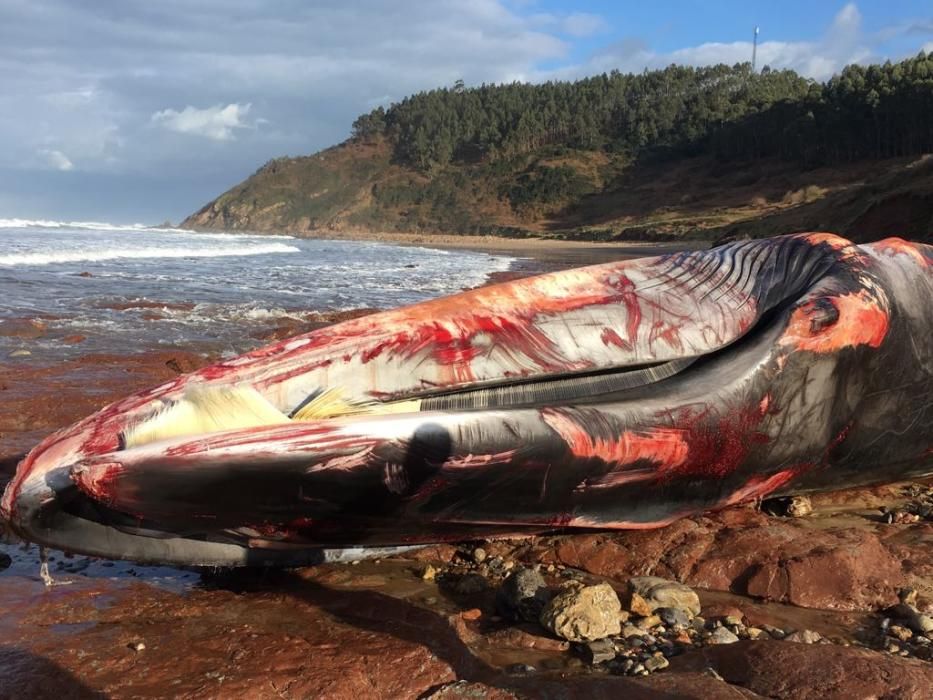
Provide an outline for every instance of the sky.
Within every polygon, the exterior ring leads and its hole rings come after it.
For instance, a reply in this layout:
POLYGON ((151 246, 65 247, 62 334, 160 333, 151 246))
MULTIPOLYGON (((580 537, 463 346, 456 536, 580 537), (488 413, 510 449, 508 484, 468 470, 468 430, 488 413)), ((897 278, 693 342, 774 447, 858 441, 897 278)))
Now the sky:
POLYGON ((422 90, 446 85, 572 79, 615 69, 635 72, 676 62, 696 65, 750 61, 754 26, 760 26, 758 65, 794 69, 816 80, 826 80, 848 63, 895 60, 933 49, 933 4, 926 0, 860 0, 851 4, 829 0, 624 2, 619 0, 10 0, 0 0, 0 217, 155 223, 181 220, 276 156, 308 154, 346 139, 355 116, 422 90))

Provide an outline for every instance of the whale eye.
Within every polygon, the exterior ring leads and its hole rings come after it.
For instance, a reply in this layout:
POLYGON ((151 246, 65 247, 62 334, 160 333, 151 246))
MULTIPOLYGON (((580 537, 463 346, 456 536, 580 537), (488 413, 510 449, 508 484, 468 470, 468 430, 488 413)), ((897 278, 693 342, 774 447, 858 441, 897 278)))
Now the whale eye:
POLYGON ((888 332, 890 322, 886 300, 871 293, 866 289, 836 296, 816 298, 801 304, 791 314, 784 337, 779 341, 782 345, 791 346, 796 349, 822 353, 833 352, 845 347, 864 345, 879 347, 888 332))
POLYGON ((826 297, 822 297, 807 304, 804 308, 804 312, 809 322, 809 332, 814 335, 836 324, 839 319, 839 311, 832 299, 826 297))

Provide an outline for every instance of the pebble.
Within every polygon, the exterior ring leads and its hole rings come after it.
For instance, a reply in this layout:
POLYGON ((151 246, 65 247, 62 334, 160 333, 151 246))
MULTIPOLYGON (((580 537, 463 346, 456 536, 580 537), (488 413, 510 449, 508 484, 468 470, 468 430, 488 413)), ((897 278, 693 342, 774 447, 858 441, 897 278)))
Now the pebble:
POLYGON ((636 621, 635 625, 642 630, 647 630, 656 627, 661 624, 661 618, 657 615, 650 615, 650 616, 642 618, 636 621))
POLYGON ((790 500, 787 511, 789 516, 794 518, 803 517, 812 513, 813 509, 811 499, 806 496, 793 496, 790 500))
POLYGON ((662 655, 657 655, 651 657, 644 662, 644 668, 650 672, 654 672, 669 667, 669 661, 662 655))
POLYGON ((482 611, 477 608, 471 608, 460 613, 461 618, 465 620, 470 621, 478 620, 482 615, 482 611))
POLYGON ((494 574, 500 574, 505 571, 504 561, 501 557, 497 556, 487 559, 486 563, 490 571, 494 574))
POLYGON ((472 555, 474 561, 479 564, 483 563, 487 557, 487 553, 482 547, 478 547, 473 550, 472 555))
POLYGON ((591 665, 607 662, 613 660, 616 656, 616 651, 615 646, 611 640, 607 638, 603 638, 589 642, 580 648, 584 660, 591 665))
POLYGON ((141 641, 136 641, 129 644, 128 643, 128 647, 135 652, 140 652, 146 649, 146 645, 141 641))
POLYGON ((782 640, 786 637, 787 633, 783 630, 779 628, 769 625, 762 625, 762 628, 774 639, 778 640, 782 640))
POLYGON ((709 638, 709 642, 712 644, 731 644, 739 641, 739 637, 725 627, 720 627, 713 631, 709 638))
POLYGON ((536 668, 534 666, 527 664, 519 664, 521 663, 508 666, 506 669, 507 672, 513 674, 519 674, 523 675, 532 673, 536 672, 536 668))
POLYGON ((687 632, 682 630, 674 637, 674 641, 680 644, 685 645, 692 645, 693 641, 687 632))
POLYGON ((637 592, 633 592, 629 595, 627 607, 633 615, 640 616, 650 616, 653 612, 653 608, 649 602, 641 595, 637 592))
POLYGON ((761 509, 766 513, 773 516, 797 518, 809 515, 813 510, 812 504, 810 498, 806 496, 791 496, 789 497, 779 497, 767 499, 763 501, 761 509))
POLYGON ((933 617, 919 612, 907 619, 907 623, 910 628, 915 631, 927 635, 933 633, 933 617))
POLYGON ((678 582, 651 576, 634 577, 629 580, 629 594, 633 604, 638 604, 641 608, 641 601, 645 602, 650 609, 644 614, 632 607, 628 609, 643 615, 652 613, 659 608, 675 608, 683 611, 691 618, 699 614, 701 608, 698 594, 687 586, 678 582))
POLYGON ((689 626, 691 620, 685 611, 675 608, 662 607, 656 611, 659 618, 664 624, 673 627, 678 627, 683 628, 689 626))
POLYGON ((892 625, 888 630, 888 634, 902 641, 907 641, 913 636, 913 632, 908 628, 898 625, 892 625))
POLYGON ((786 636, 784 641, 811 644, 818 642, 823 638, 820 635, 814 631, 805 629, 805 630, 796 631, 786 636))
POLYGON ((435 567, 431 564, 427 564, 421 572, 421 578, 426 581, 434 581, 437 575, 437 571, 435 567))

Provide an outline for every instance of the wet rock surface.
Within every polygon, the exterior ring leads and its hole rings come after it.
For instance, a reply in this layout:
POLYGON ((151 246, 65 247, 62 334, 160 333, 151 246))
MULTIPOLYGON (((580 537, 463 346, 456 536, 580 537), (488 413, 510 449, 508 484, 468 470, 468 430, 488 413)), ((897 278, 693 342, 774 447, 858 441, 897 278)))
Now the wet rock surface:
MULTIPOLYGON (((762 599, 789 603, 804 607, 857 610, 875 608, 896 602, 896 589, 933 573, 930 558, 922 543, 933 542, 933 529, 928 522, 916 522, 910 535, 885 523, 874 508, 859 516, 790 519, 771 517, 748 506, 681 520, 659 531, 637 531, 558 538, 542 543, 539 555, 543 561, 552 561, 604 576, 655 574, 698 588, 729 591, 762 599)), ((901 494, 891 491, 892 498, 901 498, 901 494)))
POLYGON ((882 698, 915 699, 928 698, 933 682, 933 667, 925 662, 883 656, 867 650, 832 645, 814 646, 773 641, 759 642, 742 642, 726 647, 709 647, 685 656, 672 664, 672 671, 712 669, 727 683, 751 691, 755 697, 782 698, 789 700, 816 698, 882 698))

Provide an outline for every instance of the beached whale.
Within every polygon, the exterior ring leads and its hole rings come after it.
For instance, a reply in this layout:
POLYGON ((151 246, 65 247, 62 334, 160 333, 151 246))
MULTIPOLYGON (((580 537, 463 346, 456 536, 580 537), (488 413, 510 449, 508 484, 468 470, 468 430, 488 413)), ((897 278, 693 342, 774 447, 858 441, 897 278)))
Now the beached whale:
POLYGON ((1 517, 24 539, 69 551, 145 561, 222 565, 303 563, 319 560, 321 547, 402 545, 568 528, 656 528, 686 515, 762 497, 885 482, 933 474, 933 247, 892 239, 860 246, 832 234, 810 233, 562 271, 483 288, 345 322, 271 345, 131 396, 46 439, 25 458, 3 496, 1 517))

